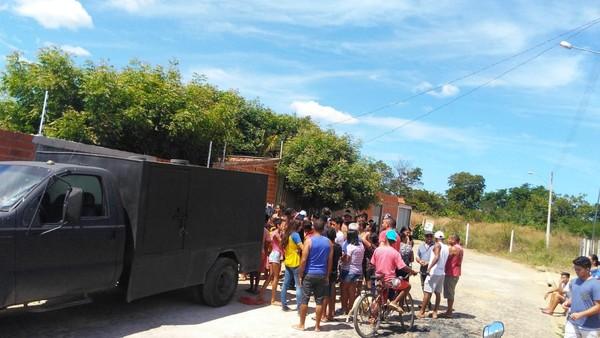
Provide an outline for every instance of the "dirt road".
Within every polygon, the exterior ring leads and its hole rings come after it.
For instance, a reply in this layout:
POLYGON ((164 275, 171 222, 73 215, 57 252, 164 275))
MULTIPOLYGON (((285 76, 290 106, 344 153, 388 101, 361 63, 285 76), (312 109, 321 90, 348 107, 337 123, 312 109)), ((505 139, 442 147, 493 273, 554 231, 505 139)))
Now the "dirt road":
MULTIPOLYGON (((129 304, 122 302, 118 297, 109 295, 102 297, 92 304, 46 313, 5 314, 0 317, 0 336, 5 337, 214 337, 357 337, 351 326, 343 322, 323 324, 324 332, 317 334, 313 331, 298 332, 289 328, 298 321, 295 311, 284 313, 276 306, 247 306, 234 301, 227 306, 217 309, 196 305, 189 300, 187 292, 181 291, 151 297, 129 304)), ((417 320, 415 331, 401 334, 390 330, 382 331, 385 336, 418 337, 478 337, 485 324, 494 320, 502 320, 506 326, 506 337, 555 337, 556 323, 565 319, 541 315, 539 308, 544 305, 542 296, 546 288, 546 274, 503 259, 466 251, 463 274, 458 284, 456 306, 457 319, 417 320)), ((417 300, 422 299, 418 279, 414 277, 412 295, 417 300)), ((245 285, 241 284, 238 293, 242 296, 245 285)), ((310 330, 314 324, 309 318, 307 324, 310 330)), ((397 326, 390 329, 398 330, 397 326)))

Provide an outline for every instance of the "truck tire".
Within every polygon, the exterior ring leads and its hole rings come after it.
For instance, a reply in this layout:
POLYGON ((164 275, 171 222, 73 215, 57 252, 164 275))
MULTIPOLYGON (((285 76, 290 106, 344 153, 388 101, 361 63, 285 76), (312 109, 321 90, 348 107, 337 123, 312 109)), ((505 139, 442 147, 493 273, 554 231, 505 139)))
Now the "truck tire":
POLYGON ((203 287, 204 285, 200 284, 202 285, 198 285, 191 287, 191 296, 194 301, 200 304, 204 305, 207 303, 204 301, 203 294, 203 287))
POLYGON ((205 282, 201 289, 202 291, 202 298, 207 305, 214 307, 219 307, 227 304, 233 297, 236 291, 238 283, 238 278, 237 263, 229 258, 222 257, 217 259, 217 260, 209 270, 206 277, 205 282))

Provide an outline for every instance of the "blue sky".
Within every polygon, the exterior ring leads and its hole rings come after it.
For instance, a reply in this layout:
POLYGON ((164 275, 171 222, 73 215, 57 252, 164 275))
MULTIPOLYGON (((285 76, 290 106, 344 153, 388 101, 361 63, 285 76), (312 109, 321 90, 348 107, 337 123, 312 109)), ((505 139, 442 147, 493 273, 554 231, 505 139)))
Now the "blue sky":
MULTIPOLYGON (((555 189, 560 194, 585 194, 593 201, 600 186, 598 134, 600 130, 600 101, 595 84, 600 66, 600 55, 556 47, 500 78, 489 82, 504 72, 549 47, 558 45, 558 39, 476 75, 454 83, 449 82, 600 17, 600 8, 587 1, 378 1, 243 1, 116 0, 112 1, 41 0, 0 1, 0 55, 19 49, 30 60, 41 46, 56 45, 73 54, 77 60, 108 60, 115 65, 123 65, 133 58, 156 64, 166 64, 176 58, 186 79, 197 73, 206 75, 209 81, 224 89, 233 88, 248 98, 257 98, 277 112, 311 116, 324 127, 349 134, 362 143, 363 154, 393 164, 402 158, 422 168, 424 187, 439 192, 447 190, 447 177, 458 170, 484 175, 489 190, 529 183, 546 184, 550 170, 555 170, 555 189), (442 87, 409 101, 391 105, 375 113, 352 117, 436 86, 442 87), (422 119, 380 136, 418 116, 451 102, 422 119), (467 96, 460 97, 486 82, 491 83, 467 96)), ((573 45, 600 50, 599 23, 569 40, 573 45)))

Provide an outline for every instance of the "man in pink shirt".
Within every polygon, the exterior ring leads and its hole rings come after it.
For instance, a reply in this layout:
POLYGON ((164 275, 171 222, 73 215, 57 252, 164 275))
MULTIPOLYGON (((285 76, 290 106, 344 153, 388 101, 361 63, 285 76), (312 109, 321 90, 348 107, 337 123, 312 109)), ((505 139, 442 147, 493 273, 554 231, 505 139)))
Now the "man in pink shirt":
POLYGON ((445 267, 444 292, 444 298, 446 298, 448 304, 446 313, 443 316, 451 319, 453 315, 453 309, 455 290, 458 280, 461 274, 461 269, 463 258, 463 249, 460 244, 459 236, 455 234, 448 237, 449 251, 449 255, 445 267))
POLYGON ((403 311, 399 304, 402 304, 406 295, 410 290, 411 286, 407 280, 400 278, 396 278, 396 269, 403 270, 413 275, 418 273, 407 266, 406 266, 399 252, 393 246, 394 242, 398 242, 398 236, 395 230, 393 229, 385 232, 385 236, 383 242, 380 242, 380 246, 376 248, 371 259, 371 263, 375 266, 376 275, 384 277, 384 281, 387 285, 391 285, 394 290, 400 291, 397 296, 389 305, 398 312, 402 313, 403 311))

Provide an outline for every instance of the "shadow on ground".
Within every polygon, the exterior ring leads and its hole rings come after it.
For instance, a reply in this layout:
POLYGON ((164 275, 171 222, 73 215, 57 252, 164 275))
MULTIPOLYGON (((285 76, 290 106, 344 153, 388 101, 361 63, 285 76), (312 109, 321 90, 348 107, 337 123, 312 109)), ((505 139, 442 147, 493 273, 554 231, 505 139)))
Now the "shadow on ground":
POLYGON ((189 290, 174 291, 138 300, 131 303, 126 303, 120 294, 114 293, 97 295, 92 303, 66 309, 40 313, 26 312, 5 312, 0 315, 0 331, 2 336, 11 337, 121 337, 167 325, 195 325, 232 315, 253 310, 265 305, 245 305, 238 302, 239 297, 248 294, 241 290, 246 286, 240 285, 236 294, 229 305, 219 308, 213 308, 193 302, 189 290))

